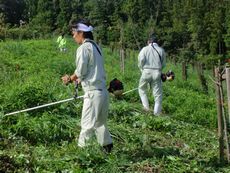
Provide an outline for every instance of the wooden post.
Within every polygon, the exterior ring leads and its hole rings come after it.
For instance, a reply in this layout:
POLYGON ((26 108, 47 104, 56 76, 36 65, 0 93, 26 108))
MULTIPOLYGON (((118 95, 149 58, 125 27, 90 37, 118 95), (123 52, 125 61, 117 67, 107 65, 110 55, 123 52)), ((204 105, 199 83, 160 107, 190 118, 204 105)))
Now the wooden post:
POLYGON ((228 106, 228 122, 230 125, 230 68, 226 68, 226 77, 227 91, 228 106))
POLYGON ((120 51, 120 63, 121 69, 124 75, 125 67, 125 52, 124 48, 121 48, 120 51))
POLYGON ((221 91, 220 87, 221 85, 221 78, 219 72, 220 69, 219 68, 215 68, 216 85, 216 93, 217 109, 218 126, 218 130, 219 146, 219 155, 220 163, 223 164, 224 162, 224 132, 223 115, 222 108, 221 91))
POLYGON ((226 78, 227 90, 227 94, 228 110, 228 119, 226 114, 226 125, 225 129, 226 128, 225 132, 227 140, 227 155, 228 163, 230 163, 230 149, 229 136, 228 138, 229 134, 229 130, 228 130, 230 122, 230 68, 226 68, 226 74, 225 72, 226 76, 225 74, 226 78))
POLYGON ((125 50, 124 46, 125 48, 124 43, 124 32, 123 25, 123 21, 120 21, 120 29, 121 27, 120 32, 120 66, 123 73, 124 75, 124 69, 125 71, 124 67, 125 69, 125 50))
POLYGON ((224 130, 224 138, 226 142, 226 153, 228 164, 230 161, 230 151, 229 147, 230 148, 229 146, 228 127, 227 117, 225 113, 224 104, 224 95, 222 83, 220 83, 220 92, 222 107, 222 113, 224 128, 223 126, 224 130))

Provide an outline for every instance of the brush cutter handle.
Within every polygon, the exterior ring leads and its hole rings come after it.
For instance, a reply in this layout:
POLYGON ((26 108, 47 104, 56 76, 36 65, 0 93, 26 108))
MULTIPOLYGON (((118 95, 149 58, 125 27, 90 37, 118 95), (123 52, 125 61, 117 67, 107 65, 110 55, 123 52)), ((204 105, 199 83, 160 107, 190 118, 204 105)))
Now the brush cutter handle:
POLYGON ((75 91, 74 98, 77 98, 78 96, 78 85, 79 85, 77 80, 74 81, 75 87, 75 91))

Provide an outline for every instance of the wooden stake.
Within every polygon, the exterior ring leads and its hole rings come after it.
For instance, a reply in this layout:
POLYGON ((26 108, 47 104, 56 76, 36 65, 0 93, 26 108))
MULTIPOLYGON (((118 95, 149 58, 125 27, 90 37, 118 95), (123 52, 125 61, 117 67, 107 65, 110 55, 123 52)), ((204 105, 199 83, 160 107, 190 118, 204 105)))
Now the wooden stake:
POLYGON ((122 47, 120 50, 120 63, 121 69, 124 75, 125 69, 125 51, 122 47))
POLYGON ((225 131, 227 139, 228 139, 227 144, 228 149, 227 151, 227 155, 228 163, 230 163, 230 150, 229 135, 228 137, 229 132, 230 118, 230 68, 226 68, 226 72, 225 75, 226 73, 225 77, 226 76, 227 92, 227 97, 228 101, 227 99, 228 105, 228 117, 226 114, 226 131, 225 131))
POLYGON ((226 77, 227 91, 228 106, 228 121, 230 125, 230 68, 226 68, 226 77))
POLYGON ((124 75, 125 67, 125 55, 124 40, 124 34, 123 23, 124 22, 120 21, 120 27, 121 25, 120 29, 121 27, 120 32, 120 53, 119 51, 120 55, 120 66, 123 73, 124 75))
POLYGON ((217 68, 219 67, 215 68, 215 76, 217 80, 216 83, 216 93, 217 109, 218 126, 218 130, 219 146, 219 155, 220 163, 223 164, 224 162, 224 133, 223 114, 222 109, 221 92, 220 86, 221 84, 221 80, 219 72, 219 68, 217 68))
POLYGON ((220 84, 220 94, 221 98, 222 108, 223 121, 224 127, 223 126, 224 130, 224 138, 226 142, 226 154, 228 162, 229 164, 230 160, 230 156, 229 143, 228 130, 228 126, 227 117, 225 113, 224 104, 224 96, 222 84, 220 84))

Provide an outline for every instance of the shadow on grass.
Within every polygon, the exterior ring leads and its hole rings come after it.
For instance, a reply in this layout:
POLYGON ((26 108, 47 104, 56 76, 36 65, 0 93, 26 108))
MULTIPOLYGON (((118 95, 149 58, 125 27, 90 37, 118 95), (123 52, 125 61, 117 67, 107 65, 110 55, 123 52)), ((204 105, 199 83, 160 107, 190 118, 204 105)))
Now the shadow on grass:
POLYGON ((204 168, 208 168, 209 167, 215 170, 216 171, 220 171, 220 169, 226 169, 224 168, 230 169, 230 165, 228 163, 226 157, 225 160, 221 163, 218 157, 216 156, 214 156, 212 157, 207 160, 198 160, 198 165, 200 165, 204 168))
POLYGON ((11 172, 15 172, 19 167, 19 166, 14 159, 10 157, 7 155, 0 155, 0 171, 1 173, 5 172, 3 173, 11 172))
MULTIPOLYGON (((178 148, 172 147, 152 147, 148 146, 150 147, 144 147, 133 150, 131 150, 126 153, 129 157, 127 158, 133 162, 139 162, 148 159, 154 159, 154 158, 158 159, 167 158, 167 156, 172 156, 181 157, 183 161, 184 159, 188 161, 189 159, 190 158, 185 158, 183 159, 178 148)), ((197 166, 201 168, 201 170, 212 170, 219 171, 226 168, 229 169, 230 167, 226 160, 222 163, 220 163, 218 157, 214 156, 210 158, 205 160, 203 159, 198 159, 194 158, 194 160, 197 160, 197 166)))
POLYGON ((178 148, 168 147, 147 147, 143 148, 140 148, 134 151, 129 151, 131 152, 126 154, 130 156, 130 160, 134 161, 135 162, 142 160, 144 160, 148 158, 160 158, 168 156, 178 156, 180 155, 179 150, 178 148))

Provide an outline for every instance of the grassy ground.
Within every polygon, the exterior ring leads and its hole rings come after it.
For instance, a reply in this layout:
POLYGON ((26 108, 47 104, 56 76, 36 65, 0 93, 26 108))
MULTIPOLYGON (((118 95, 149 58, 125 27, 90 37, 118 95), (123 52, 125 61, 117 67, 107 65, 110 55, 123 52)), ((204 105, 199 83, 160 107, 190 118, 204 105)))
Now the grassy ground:
MULTIPOLYGON (((36 40, 38 41, 6 42, 0 43, 1 56, 0 61, 0 110, 0 172, 58 172, 65 173, 74 172, 112 173, 135 172, 139 173, 178 172, 230 172, 229 165, 220 165, 218 161, 218 142, 216 128, 216 107, 212 81, 208 79, 209 85, 209 95, 203 94, 196 76, 196 72, 189 67, 189 81, 182 81, 180 66, 169 64, 166 69, 172 69, 176 74, 176 81, 164 83, 164 97, 163 106, 164 114, 160 117, 155 117, 150 113, 143 112, 137 92, 129 93, 119 100, 111 97, 109 116, 109 126, 114 142, 114 151, 108 155, 104 154, 93 138, 89 147, 82 149, 78 148, 76 140, 80 131, 80 121, 82 105, 82 99, 34 111, 6 117, 3 115, 6 113, 55 101, 68 98, 73 95, 74 86, 63 86, 59 78, 64 74, 71 74, 74 69, 75 44, 69 39, 68 44, 68 50, 65 54, 58 51, 54 40, 36 40)), ((137 87, 140 74, 137 68, 136 54, 132 52, 126 60, 125 74, 121 73, 118 52, 114 52, 104 47, 105 63, 108 82, 116 77, 123 81, 126 91, 137 87)), ((153 99, 150 92, 151 104, 153 99)), ((79 95, 83 94, 81 89, 79 95)))

